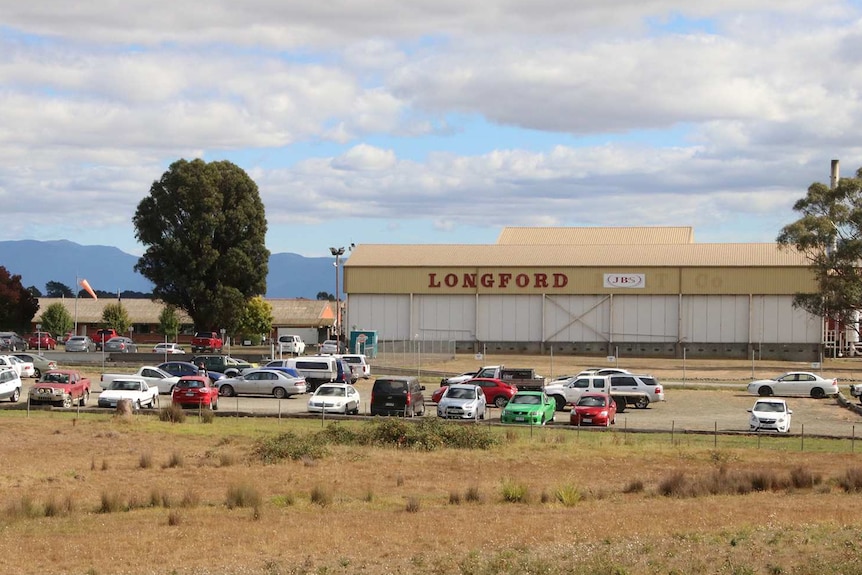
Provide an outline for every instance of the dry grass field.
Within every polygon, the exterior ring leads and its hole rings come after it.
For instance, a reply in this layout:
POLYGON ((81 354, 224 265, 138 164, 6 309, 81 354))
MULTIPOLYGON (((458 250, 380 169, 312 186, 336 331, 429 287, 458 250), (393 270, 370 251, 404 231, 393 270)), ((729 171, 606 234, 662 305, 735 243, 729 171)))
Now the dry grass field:
MULTIPOLYGON (((120 419, 110 415, 8 411, 0 411, 4 442, 0 483, 0 573, 141 574, 329 574, 352 573, 483 574, 788 573, 862 573, 862 459, 830 440, 813 440, 810 452, 786 447, 784 438, 765 438, 761 447, 741 438, 738 446, 714 449, 710 439, 686 435, 672 443, 665 437, 558 428, 518 429, 483 426, 469 429, 498 441, 488 449, 419 449, 407 446, 327 445, 322 453, 266 464, 254 453, 262 440, 289 431, 308 441, 323 429, 320 422, 219 417, 207 424, 192 416, 183 423, 162 422, 152 414, 120 419)), ((331 437, 374 424, 346 421, 328 429, 331 437)))

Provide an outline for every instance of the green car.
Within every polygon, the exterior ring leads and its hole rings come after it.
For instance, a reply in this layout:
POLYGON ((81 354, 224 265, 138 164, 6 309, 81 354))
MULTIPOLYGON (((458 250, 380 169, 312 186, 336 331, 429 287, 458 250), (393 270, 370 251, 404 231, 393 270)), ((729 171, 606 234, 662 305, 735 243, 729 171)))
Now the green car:
POLYGON ((509 401, 504 408, 501 415, 501 423, 517 423, 533 425, 543 425, 548 422, 554 421, 556 405, 554 400, 550 398, 542 391, 522 391, 515 394, 509 401))

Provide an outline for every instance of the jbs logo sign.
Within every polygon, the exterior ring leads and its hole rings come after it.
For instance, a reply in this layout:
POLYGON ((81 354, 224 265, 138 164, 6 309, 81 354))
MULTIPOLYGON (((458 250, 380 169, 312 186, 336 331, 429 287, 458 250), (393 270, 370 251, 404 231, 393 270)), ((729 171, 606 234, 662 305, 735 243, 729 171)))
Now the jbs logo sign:
POLYGON ((645 274, 604 274, 603 279, 603 287, 608 288, 627 288, 632 289, 645 288, 645 274))

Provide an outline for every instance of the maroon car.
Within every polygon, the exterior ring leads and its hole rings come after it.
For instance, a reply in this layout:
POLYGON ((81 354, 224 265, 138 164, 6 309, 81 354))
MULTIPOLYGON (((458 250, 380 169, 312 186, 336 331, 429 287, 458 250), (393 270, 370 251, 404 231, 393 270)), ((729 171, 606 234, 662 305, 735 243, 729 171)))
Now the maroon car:
MULTIPOLYGON (((509 399, 517 393, 518 389, 516 386, 499 379, 489 378, 474 378, 465 382, 473 385, 477 385, 481 387, 485 396, 486 404, 492 404, 499 408, 503 407, 508 403, 509 399)), ((437 404, 448 386, 442 386, 432 393, 432 401, 437 404)))
POLYGON ((218 405, 219 392, 217 387, 213 385, 209 377, 201 375, 182 376, 174 386, 172 394, 172 403, 184 407, 207 407, 217 411, 218 405))
POLYGON ((581 395, 571 412, 570 421, 571 425, 595 425, 608 427, 615 422, 615 418, 617 411, 616 403, 611 396, 605 393, 591 392, 586 392, 581 395))
POLYGON ((32 386, 29 393, 29 401, 31 405, 46 403, 69 408, 76 404, 84 407, 89 399, 90 389, 90 380, 82 376, 79 372, 72 370, 50 370, 43 373, 41 379, 32 386))
POLYGON ((28 342, 28 348, 35 349, 53 350, 56 348, 57 342, 49 332, 36 332, 29 337, 28 342))

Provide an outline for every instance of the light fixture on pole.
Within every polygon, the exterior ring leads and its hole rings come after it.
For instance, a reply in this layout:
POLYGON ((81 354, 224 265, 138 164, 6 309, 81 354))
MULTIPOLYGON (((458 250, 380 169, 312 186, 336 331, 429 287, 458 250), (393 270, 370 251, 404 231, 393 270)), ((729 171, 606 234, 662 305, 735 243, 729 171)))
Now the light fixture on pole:
POLYGON ((345 252, 345 247, 334 248, 336 247, 330 247, 330 252, 335 258, 335 263, 336 301, 335 328, 335 338, 339 346, 341 345, 341 315, 340 296, 339 273, 340 258, 345 252))

